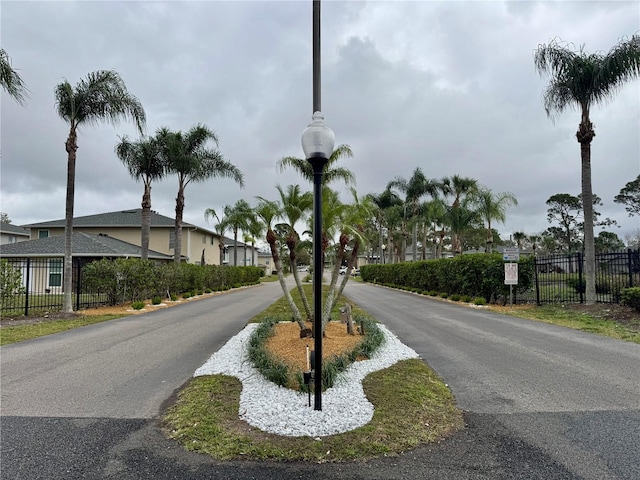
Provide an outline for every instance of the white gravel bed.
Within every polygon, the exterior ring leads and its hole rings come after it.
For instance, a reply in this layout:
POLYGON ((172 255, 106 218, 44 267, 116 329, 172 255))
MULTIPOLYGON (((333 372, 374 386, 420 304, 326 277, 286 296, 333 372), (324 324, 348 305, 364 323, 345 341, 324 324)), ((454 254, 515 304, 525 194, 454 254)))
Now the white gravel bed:
POLYGON ((385 341, 370 359, 356 362, 340 375, 335 386, 322 393, 322 411, 314 411, 312 394, 311 407, 308 406, 308 395, 277 386, 264 378, 247 358, 248 341, 257 324, 249 324, 239 333, 231 339, 201 367, 194 372, 194 377, 213 374, 222 374, 237 377, 243 384, 239 408, 239 417, 261 430, 279 435, 320 437, 349 431, 368 423, 373 418, 374 406, 366 399, 361 382, 369 373, 389 367, 401 360, 419 357, 416 352, 402 343, 384 325, 378 325, 385 337, 385 341))

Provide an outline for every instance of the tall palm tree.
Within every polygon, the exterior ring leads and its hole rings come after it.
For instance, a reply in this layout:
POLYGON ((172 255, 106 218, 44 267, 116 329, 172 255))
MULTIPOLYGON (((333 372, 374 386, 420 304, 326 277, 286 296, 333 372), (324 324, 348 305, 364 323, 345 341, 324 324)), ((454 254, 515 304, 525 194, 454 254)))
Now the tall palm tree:
POLYGON ((217 222, 214 228, 215 232, 220 236, 219 244, 219 265, 224 265, 224 251, 225 247, 224 242, 224 234, 228 226, 224 221, 224 217, 221 219, 214 208, 207 208, 204 213, 204 217, 206 222, 208 222, 210 218, 214 218, 217 222))
POLYGON ((457 175, 450 177, 443 178, 439 185, 439 190, 446 196, 453 197, 453 201, 448 210, 449 223, 451 227, 452 239, 452 248, 455 253, 461 253, 462 245, 460 234, 476 216, 472 215, 469 209, 470 203, 474 198, 478 191, 478 182, 474 179, 457 175), (463 208, 467 211, 458 211, 463 208))
POLYGON ((266 231, 266 240, 269 246, 274 264, 283 293, 293 314, 294 319, 298 324, 301 330, 305 329, 306 325, 296 304, 293 299, 285 281, 277 241, 277 236, 273 229, 274 227, 274 222, 282 216, 282 208, 277 202, 268 200, 262 197, 257 197, 259 203, 254 209, 257 218, 259 218, 265 227, 266 231))
POLYGON ((492 252, 494 237, 493 239, 492 221, 504 222, 506 218, 505 214, 506 210, 509 206, 517 206, 517 199, 512 193, 506 192, 495 194, 486 188, 479 191, 477 202, 477 209, 483 221, 487 222, 487 237, 486 241, 488 254, 492 252))
POLYGON ((145 113, 140 101, 128 91, 123 81, 116 71, 96 71, 89 74, 74 86, 66 80, 55 87, 54 93, 57 111, 60 117, 69 124, 70 130, 65 145, 68 156, 65 219, 65 242, 63 311, 69 313, 73 311, 71 294, 72 290, 72 240, 75 182, 75 174, 77 143, 77 131, 79 127, 108 121, 114 124, 123 119, 131 118, 142 135, 146 119, 145 113))
POLYGON ((238 232, 241 231, 245 232, 248 231, 250 220, 254 214, 249 204, 244 199, 240 199, 232 206, 227 204, 224 208, 224 224, 231 229, 233 233, 234 243, 234 266, 237 266, 238 236, 238 232))
MULTIPOLYGON (((325 185, 331 184, 337 180, 342 180, 347 185, 351 185, 355 184, 355 176, 350 170, 335 165, 343 158, 351 158, 353 154, 349 145, 343 144, 335 148, 323 170, 322 184, 325 185)), ((280 171, 284 171, 288 167, 292 168, 302 175, 304 179, 312 183, 313 181, 313 169, 311 165, 307 160, 295 157, 288 156, 281 159, 277 162, 277 167, 280 171)))
POLYGON ((386 229, 388 236, 390 227, 386 220, 388 215, 386 214, 387 210, 395 206, 402 205, 402 201, 396 193, 387 188, 379 194, 369 194, 368 196, 373 205, 373 212, 376 217, 379 230, 379 258, 384 264, 383 254, 386 247, 384 243, 384 230, 386 229))
POLYGON ((595 248, 593 226, 594 222, 591 174, 591 143, 596 134, 590 118, 591 106, 605 103, 627 82, 640 76, 640 35, 635 34, 629 40, 622 40, 606 54, 596 53, 587 55, 582 46, 578 51, 572 50, 570 45, 553 40, 547 45, 540 45, 534 55, 535 67, 542 76, 548 76, 550 80, 542 98, 547 115, 552 118, 554 113, 560 113, 570 107, 578 107, 581 113, 581 119, 576 136, 581 152, 581 186, 584 215, 585 282, 585 303, 590 304, 595 303, 595 248))
POLYGON ((528 239, 527 235, 523 232, 519 231, 517 231, 513 233, 512 237, 515 242, 518 249, 521 249, 524 241, 528 239))
POLYGON ((159 129, 156 134, 164 160, 167 166, 168 173, 175 173, 178 177, 178 190, 176 201, 174 260, 178 264, 181 260, 182 232, 183 214, 185 203, 184 193, 187 186, 191 181, 195 183, 218 177, 233 179, 242 188, 244 184, 243 175, 239 169, 231 163, 225 160, 218 149, 218 137, 214 132, 204 125, 197 124, 185 133, 180 131, 174 132, 166 128, 159 129), (206 144, 211 140, 217 148, 209 148, 206 144))
MULTIPOLYGON (((418 215, 420 200, 426 195, 435 196, 438 189, 438 183, 427 178, 418 166, 414 171, 411 177, 407 180, 401 177, 397 177, 387 184, 387 189, 397 188, 401 192, 405 194, 405 202, 408 206, 409 216, 414 220, 418 215)), ((412 257, 413 261, 417 261, 417 228, 418 226, 416 222, 412 222, 412 257)))
POLYGON ((278 191, 282 208, 282 218, 286 221, 288 232, 286 242, 289 252, 291 270, 308 319, 312 318, 312 311, 302 285, 297 269, 297 265, 296 250, 300 240, 300 237, 295 228, 296 224, 305 221, 311 212, 313 207, 313 196, 311 192, 302 192, 299 185, 289 185, 285 191, 281 186, 277 185, 276 187, 278 191))
POLYGON ((144 186, 144 190, 142 198, 141 231, 141 257, 144 261, 148 259, 150 232, 151 210, 151 182, 164 178, 165 172, 165 166, 160 155, 158 145, 154 138, 148 138, 137 141, 130 141, 127 136, 123 136, 115 148, 115 152, 119 159, 124 163, 132 177, 137 181, 142 181, 144 186))
POLYGON ((24 105, 28 94, 28 90, 21 77, 11 66, 10 58, 4 49, 0 48, 0 85, 15 101, 21 105, 24 105))

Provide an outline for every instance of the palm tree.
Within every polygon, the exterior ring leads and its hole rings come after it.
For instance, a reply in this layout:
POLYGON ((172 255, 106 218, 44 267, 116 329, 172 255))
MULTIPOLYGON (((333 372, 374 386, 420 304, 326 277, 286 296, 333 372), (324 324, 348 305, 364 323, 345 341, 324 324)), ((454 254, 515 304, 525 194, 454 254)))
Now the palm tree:
POLYGON ((453 197, 453 201, 448 211, 448 222, 451 227, 452 239, 452 248, 455 253, 461 253, 462 245, 460 234, 476 216, 472 215, 469 209, 470 202, 478 191, 478 184, 477 180, 471 178, 455 175, 451 177, 443 178, 439 185, 439 189, 444 195, 453 197), (460 208, 465 208, 466 212, 459 211, 460 208))
MULTIPOLYGON (((351 149, 348 145, 344 144, 335 148, 323 170, 322 184, 327 185, 337 180, 343 180, 347 186, 355 184, 355 175, 349 170, 342 167, 336 167, 335 164, 343 158, 349 158, 353 156, 351 149)), ((291 167, 303 176, 303 178, 311 183, 313 182, 313 169, 311 165, 307 160, 295 157, 288 156, 283 158, 277 162, 277 166, 280 171, 284 171, 287 167, 291 167)))
POLYGON ((144 261, 148 259, 151 215, 151 182, 164 178, 165 172, 165 166, 162 161, 157 143, 154 138, 141 139, 135 142, 130 141, 125 135, 116 146, 115 152, 119 159, 124 163, 132 177, 137 181, 142 180, 144 187, 141 206, 142 206, 141 222, 142 226, 141 231, 141 257, 144 261))
POLYGON ((306 325, 303 320, 299 310, 291 295, 286 285, 277 243, 277 236, 273 229, 275 220, 279 219, 282 215, 282 209, 278 202, 267 200, 262 197, 257 197, 259 202, 254 211, 256 215, 262 222, 266 230, 266 240, 269 246, 274 264, 283 293, 293 314, 294 319, 298 324, 301 330, 306 329, 306 325))
POLYGON ((593 227, 594 219, 593 210, 591 174, 591 143, 596 134, 590 118, 590 110, 593 105, 602 104, 608 100, 627 82, 640 76, 640 35, 635 34, 628 40, 622 40, 606 54, 587 54, 582 47, 576 52, 567 45, 555 40, 546 45, 540 45, 534 55, 535 66, 541 75, 550 77, 550 82, 545 91, 543 101, 547 115, 552 118, 554 113, 560 113, 570 107, 579 107, 581 114, 581 120, 576 135, 581 151, 581 177, 584 218, 585 279, 585 303, 590 304, 595 303, 595 248, 593 227))
MULTIPOLYGON (((419 167, 417 167, 409 180, 399 177, 397 177, 387 185, 387 189, 397 188, 401 192, 405 194, 405 203, 409 211, 409 215, 413 220, 417 217, 421 198, 426 195, 435 196, 439 185, 434 181, 427 178, 419 167)), ((413 261, 417 261, 417 222, 412 222, 412 257, 413 261)))
POLYGON ((109 120, 113 125, 122 119, 131 118, 142 135, 146 119, 144 110, 139 100, 128 92, 123 81, 116 71, 97 71, 88 74, 86 78, 77 83, 75 87, 71 86, 67 80, 57 85, 54 92, 57 111, 60 117, 69 124, 70 130, 65 145, 68 156, 66 204, 65 213, 65 242, 63 311, 70 314, 73 310, 71 294, 72 290, 72 240, 75 182, 75 172, 77 144, 77 129, 81 126, 94 124, 109 120))
POLYGON ((178 190, 176 201, 174 260, 178 264, 181 260, 182 232, 182 223, 185 200, 184 192, 188 184, 192 182, 202 182, 208 179, 218 177, 231 178, 242 187, 244 186, 243 175, 237 167, 225 160, 219 150, 207 147, 207 142, 211 140, 218 146, 218 137, 214 132, 204 125, 197 124, 185 133, 171 131, 166 128, 159 129, 156 134, 168 172, 178 175, 178 190))
POLYGON ((402 201, 397 194, 388 189, 386 189, 379 194, 369 194, 368 196, 373 205, 373 211, 376 217, 378 227, 379 257, 381 262, 384 263, 383 254, 386 245, 384 245, 384 229, 386 229, 388 234, 390 226, 386 223, 386 210, 394 206, 402 204, 402 201))
POLYGON ((293 276, 304 307, 308 319, 312 318, 311 308, 301 283, 297 269, 297 263, 296 250, 300 240, 300 237, 295 229, 295 225, 300 222, 305 220, 311 212, 313 207, 313 196, 311 192, 302 192, 299 185, 289 185, 285 191, 280 185, 275 186, 279 192, 282 209, 282 217, 287 223, 287 228, 288 232, 286 242, 289 252, 291 271, 293 276))
POLYGON ((510 206, 517 206, 517 198, 511 193, 507 192, 496 194, 487 189, 481 189, 478 196, 477 209, 483 221, 487 222, 487 252, 492 253, 493 240, 492 219, 502 223, 506 220, 505 211, 510 206))
POLYGON ((224 216, 221 220, 214 208, 207 208, 204 213, 204 217, 206 222, 208 222, 210 218, 214 218, 218 221, 214 227, 216 233, 220 236, 219 245, 220 254, 219 259, 219 265, 224 265, 224 234, 228 226, 224 222, 224 216))
POLYGON ((517 231, 513 233, 513 241, 515 241, 518 249, 521 249, 524 241, 528 239, 527 235, 523 232, 519 231, 517 231))
POLYGON ((239 230, 246 232, 249 228, 250 219, 253 217, 253 212, 249 204, 243 199, 239 199, 233 206, 227 205, 224 208, 224 218, 223 223, 232 230, 234 241, 234 266, 237 266, 238 234, 239 230))
POLYGON ((21 105, 24 105, 28 94, 28 90, 19 74, 11 67, 10 59, 7 53, 4 49, 0 48, 0 85, 15 101, 21 105))

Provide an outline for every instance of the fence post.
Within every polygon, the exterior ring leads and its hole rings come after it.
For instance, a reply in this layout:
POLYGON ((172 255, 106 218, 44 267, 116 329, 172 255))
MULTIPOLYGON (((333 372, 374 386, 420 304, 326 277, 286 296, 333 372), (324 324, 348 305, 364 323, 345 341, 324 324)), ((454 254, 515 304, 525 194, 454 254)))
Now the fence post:
POLYGON ((583 271, 583 255, 581 252, 577 252, 578 260, 578 273, 579 277, 578 282, 579 287, 580 285, 579 292, 580 303, 584 303, 584 292, 586 289, 586 283, 584 282, 583 271))
POLYGON ((539 284, 537 258, 534 253, 533 266, 534 264, 534 277, 535 281, 536 299, 536 303, 539 307, 541 305, 540 300, 540 289, 539 284))
POLYGON ((25 289, 25 311, 24 315, 28 317, 29 305, 29 294, 30 276, 31 262, 31 258, 28 257, 27 260, 26 276, 25 289))
POLYGON ((629 288, 633 287, 633 273, 632 269, 633 265, 632 258, 632 250, 628 248, 627 253, 628 272, 629 276, 629 285, 628 283, 629 288))
POLYGON ((80 295, 81 277, 80 270, 81 272, 80 265, 80 260, 78 259, 75 263, 74 267, 72 267, 72 273, 74 268, 75 268, 77 277, 76 278, 76 311, 80 311, 80 295))

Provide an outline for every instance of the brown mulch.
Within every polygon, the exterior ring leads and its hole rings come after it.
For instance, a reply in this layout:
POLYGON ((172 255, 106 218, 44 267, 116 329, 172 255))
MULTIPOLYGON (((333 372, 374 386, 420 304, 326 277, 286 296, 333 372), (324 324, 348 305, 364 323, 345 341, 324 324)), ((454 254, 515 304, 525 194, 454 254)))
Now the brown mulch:
MULTIPOLYGON (((286 363, 295 371, 308 371, 306 352, 306 346, 310 350, 314 350, 314 338, 300 338, 300 326, 295 322, 287 322, 274 325, 275 334, 267 340, 266 346, 267 350, 286 363)), ((353 350, 364 338, 360 335, 348 335, 346 324, 339 322, 330 322, 326 324, 322 345, 322 358, 328 358, 333 355, 345 353, 353 350)), ((312 324, 308 323, 308 328, 312 328, 312 324)))

